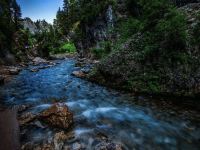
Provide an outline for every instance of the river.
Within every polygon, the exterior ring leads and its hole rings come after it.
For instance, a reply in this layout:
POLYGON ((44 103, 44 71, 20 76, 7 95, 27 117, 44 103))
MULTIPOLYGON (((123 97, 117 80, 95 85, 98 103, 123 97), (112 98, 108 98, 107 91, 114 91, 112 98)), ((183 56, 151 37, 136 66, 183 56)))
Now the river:
MULTIPOLYGON (((66 142, 67 145, 72 145, 77 142, 85 145, 85 149, 94 149, 97 136, 104 136, 117 143, 122 144, 124 149, 148 150, 150 149, 177 150, 198 150, 200 147, 200 115, 199 111, 173 104, 171 101, 163 100, 155 100, 151 98, 140 96, 136 97, 95 84, 75 77, 71 75, 72 71, 79 69, 75 67, 75 60, 71 59, 56 61, 60 63, 52 68, 43 69, 38 72, 31 72, 27 69, 24 70, 9 83, 0 87, 0 93, 1 103, 7 106, 11 106, 23 104, 30 104, 33 106, 28 110, 34 113, 37 113, 49 107, 55 100, 57 101, 66 103, 74 114, 74 127, 68 132, 73 132, 74 135, 72 139, 66 142)), ((46 128, 30 127, 27 135, 25 133, 21 138, 22 143, 30 141, 37 143, 45 140, 51 137, 54 131, 52 128, 46 128)), ((36 66, 29 66, 29 68, 33 68, 36 66)))

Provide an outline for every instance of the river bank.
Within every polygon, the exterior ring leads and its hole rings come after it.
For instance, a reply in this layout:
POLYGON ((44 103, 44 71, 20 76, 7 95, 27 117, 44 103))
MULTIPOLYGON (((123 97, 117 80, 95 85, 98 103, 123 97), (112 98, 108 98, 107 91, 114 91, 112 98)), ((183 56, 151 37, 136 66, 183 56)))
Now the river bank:
POLYGON ((56 65, 42 69, 36 72, 30 70, 35 67, 39 68, 46 64, 35 65, 31 65, 22 71, 5 85, 0 87, 0 92, 1 102, 5 106, 18 108, 18 119, 20 124, 20 137, 21 149, 68 149, 72 150, 85 149, 93 149, 97 150, 104 149, 118 150, 123 149, 127 150, 132 149, 147 149, 152 148, 157 149, 187 149, 196 150, 199 146, 198 142, 200 129, 199 128, 200 120, 199 111, 194 109, 187 108, 180 105, 174 105, 171 101, 155 100, 148 97, 140 96, 135 96, 103 87, 79 78, 72 76, 72 72, 80 70, 76 65, 75 60, 71 58, 63 60, 53 60, 56 65), (39 116, 45 111, 55 106, 56 103, 61 103, 67 106, 73 114, 73 124, 67 130, 59 127, 51 126, 51 123, 42 121, 39 116))

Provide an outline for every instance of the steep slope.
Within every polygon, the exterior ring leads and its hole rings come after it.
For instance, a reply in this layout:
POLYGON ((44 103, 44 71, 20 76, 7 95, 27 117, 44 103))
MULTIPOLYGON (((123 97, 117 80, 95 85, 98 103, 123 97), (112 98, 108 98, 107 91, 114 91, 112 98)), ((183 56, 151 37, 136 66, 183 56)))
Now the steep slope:
MULTIPOLYGON (((171 94, 185 96, 199 96, 200 92, 200 60, 199 62, 200 54, 199 40, 198 35, 200 22, 199 17, 200 3, 195 3, 193 4, 189 4, 176 10, 178 8, 169 9, 165 7, 159 9, 166 10, 166 13, 163 14, 164 18, 162 16, 155 23, 153 19, 145 18, 146 16, 151 18, 153 13, 157 9, 152 10, 150 5, 146 6, 151 10, 151 14, 147 11, 144 11, 145 17, 142 17, 148 21, 146 22, 142 22, 142 29, 126 39, 126 42, 117 47, 113 46, 114 50, 98 64, 89 76, 90 80, 98 82, 115 88, 128 90, 134 92, 139 92, 159 94, 171 94), (185 14, 186 16, 186 22, 185 19, 185 14)), ((116 40, 114 44, 115 46, 120 40, 116 40)))

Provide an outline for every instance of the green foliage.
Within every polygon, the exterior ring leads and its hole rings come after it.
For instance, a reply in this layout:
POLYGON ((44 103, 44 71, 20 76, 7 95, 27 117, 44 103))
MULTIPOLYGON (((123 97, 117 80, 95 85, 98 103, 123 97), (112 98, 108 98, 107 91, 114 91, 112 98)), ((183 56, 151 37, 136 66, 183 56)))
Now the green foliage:
POLYGON ((153 30, 156 25, 160 19, 162 19, 172 6, 171 3, 170 4, 168 0, 139 0, 139 3, 142 8, 142 16, 141 16, 145 26, 144 25, 144 30, 153 30))
POLYGON ((100 59, 106 56, 110 53, 112 49, 112 45, 110 41, 104 41, 99 43, 99 48, 94 48, 91 50, 94 55, 96 58, 100 59))
POLYGON ((120 21, 116 27, 112 32, 114 32, 111 34, 119 33, 120 35, 120 36, 116 41, 112 48, 113 50, 117 50, 121 48, 121 45, 125 43, 129 38, 138 32, 143 28, 143 25, 141 21, 132 17, 131 17, 124 20, 120 21))
POLYGON ((165 14, 164 18, 160 19, 157 24, 155 28, 155 34, 158 40, 161 41, 162 41, 162 43, 161 47, 166 50, 170 51, 171 50, 183 50, 185 49, 186 39, 186 23, 185 16, 179 12, 176 8, 170 8, 167 14, 165 14))
POLYGON ((66 52, 69 53, 74 53, 76 50, 76 48, 74 44, 70 42, 68 42, 67 44, 66 42, 63 46, 62 45, 60 49, 62 53, 63 52, 66 53, 66 52))
POLYGON ((143 9, 143 13, 141 17, 142 24, 142 28, 139 29, 138 32, 142 33, 142 38, 139 43, 141 45, 139 49, 137 48, 139 58, 136 59, 141 60, 146 62, 150 61, 153 62, 157 62, 159 63, 158 59, 163 62, 169 60, 173 63, 173 61, 180 61, 175 59, 174 58, 185 50, 186 42, 187 38, 186 29, 186 22, 184 14, 183 14, 167 1, 163 0, 151 0, 149 1, 145 0, 141 0, 140 3, 143 9))
POLYGON ((51 49, 51 53, 57 54, 60 53, 75 53, 76 52, 76 48, 74 44, 75 43, 69 42, 65 42, 67 43, 60 42, 62 43, 58 43, 58 46, 51 49))
POLYGON ((126 6, 129 12, 132 16, 136 17, 140 16, 141 12, 140 8, 141 10, 138 0, 125 0, 126 6))

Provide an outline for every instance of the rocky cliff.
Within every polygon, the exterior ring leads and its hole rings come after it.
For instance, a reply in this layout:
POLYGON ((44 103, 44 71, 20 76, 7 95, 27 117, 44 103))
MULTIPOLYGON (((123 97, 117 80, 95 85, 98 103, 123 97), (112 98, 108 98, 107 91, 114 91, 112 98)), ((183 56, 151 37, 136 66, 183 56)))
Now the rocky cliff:
POLYGON ((35 22, 33 21, 29 18, 24 18, 21 22, 22 26, 23 24, 24 29, 27 29, 33 34, 44 31, 49 31, 49 29, 51 25, 44 20, 39 20, 35 22))
POLYGON ((109 5, 106 10, 96 17, 94 21, 89 23, 90 24, 84 24, 83 23, 82 28, 85 33, 85 38, 81 40, 78 40, 76 44, 78 50, 80 55, 82 56, 88 53, 88 51, 87 50, 92 47, 96 47, 100 46, 97 44, 101 41, 103 41, 109 39, 109 32, 108 34, 109 29, 112 29, 115 23, 115 15, 113 10, 113 6, 111 5, 109 5))

